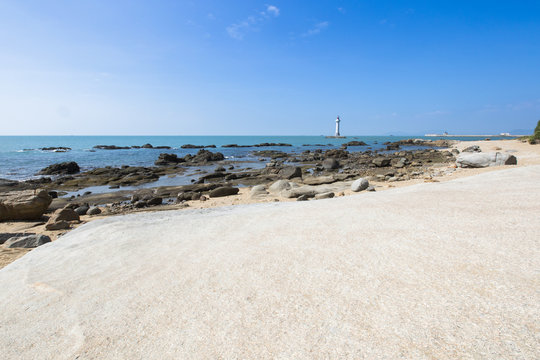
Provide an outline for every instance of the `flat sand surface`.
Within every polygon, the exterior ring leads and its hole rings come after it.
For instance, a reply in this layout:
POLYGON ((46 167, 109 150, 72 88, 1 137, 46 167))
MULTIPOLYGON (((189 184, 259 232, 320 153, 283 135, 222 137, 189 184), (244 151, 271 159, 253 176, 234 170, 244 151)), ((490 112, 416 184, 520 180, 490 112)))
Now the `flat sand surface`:
POLYGON ((514 167, 450 181, 415 185, 377 192, 309 202, 269 203, 207 209, 133 214, 90 222, 49 244, 41 246, 0 271, 0 352, 5 359, 270 359, 539 359, 540 351, 540 166, 514 167))

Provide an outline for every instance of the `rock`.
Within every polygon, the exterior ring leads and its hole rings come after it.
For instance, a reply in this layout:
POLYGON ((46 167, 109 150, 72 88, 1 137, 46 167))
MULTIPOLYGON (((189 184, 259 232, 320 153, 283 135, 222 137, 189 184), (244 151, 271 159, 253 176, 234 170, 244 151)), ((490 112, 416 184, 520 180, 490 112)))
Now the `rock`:
POLYGON ((226 170, 223 166, 219 166, 213 171, 218 172, 225 172, 226 170))
POLYGON ((147 201, 147 205, 149 206, 153 206, 160 205, 162 204, 163 200, 161 197, 153 197, 147 201))
POLYGON ((373 165, 374 164, 378 167, 385 167, 390 165, 391 160, 387 158, 381 157, 379 157, 372 160, 373 165))
POLYGON ((369 186, 366 190, 370 192, 372 192, 376 191, 374 186, 369 186))
POLYGON ((47 230, 56 230, 69 229, 70 227, 70 223, 66 221, 62 220, 62 221, 47 223, 45 227, 46 227, 47 230))
POLYGON ((493 166, 510 165, 517 165, 517 158, 513 155, 505 153, 496 152, 488 153, 462 153, 456 158, 456 166, 464 168, 480 168, 493 166))
POLYGON ((62 208, 64 209, 60 209, 56 210, 49 220, 49 222, 68 221, 77 221, 81 220, 79 214, 72 209, 68 208, 62 208))
POLYGON ((369 145, 362 141, 352 141, 342 144, 342 146, 365 146, 369 145))
POLYGON ((218 152, 214 153, 210 151, 203 149, 201 149, 195 156, 187 155, 184 158, 185 161, 188 162, 202 163, 216 161, 220 161, 225 159, 224 155, 222 153, 218 152))
POLYGON ((80 172, 80 168, 77 163, 72 161, 73 162, 65 162, 53 164, 43 169, 38 174, 49 175, 70 174, 74 174, 80 172))
POLYGON ((308 201, 309 199, 309 197, 308 196, 304 194, 304 195, 299 196, 297 199, 297 201, 308 201))
POLYGON ((300 167, 290 166, 288 166, 283 168, 278 172, 279 176, 285 179, 291 179, 297 177, 302 177, 302 172, 300 167))
POLYGON ((107 145, 97 145, 92 148, 96 149, 111 150, 129 149, 131 148, 129 146, 125 146, 107 145))
POLYGON ((324 160, 323 159, 322 166, 327 170, 331 170, 338 169, 340 166, 340 164, 336 159, 332 158, 328 158, 324 160))
POLYGON ((340 180, 335 178, 334 176, 307 176, 309 177, 304 177, 302 180, 303 183, 307 185, 317 185, 330 184, 340 180))
POLYGON ((71 150, 72 149, 68 147, 64 147, 60 146, 61 147, 46 147, 40 148, 40 150, 45 151, 62 152, 66 152, 71 150))
POLYGON ((46 190, 25 190, 23 191, 0 193, 0 221, 13 220, 31 220, 40 218, 52 202, 52 197, 48 194, 46 190))
POLYGON ((400 148, 399 144, 389 144, 386 146, 386 150, 399 150, 400 148))
POLYGON ((4 247, 9 248, 34 248, 52 241, 49 236, 37 234, 29 234, 25 236, 16 236, 9 239, 4 243, 4 247))
POLYGON ((133 204, 135 207, 136 208, 143 208, 147 206, 147 203, 145 201, 141 200, 137 201, 133 204))
POLYGON ((223 187, 219 187, 213 190, 209 194, 211 198, 222 197, 226 196, 235 195, 239 192, 239 189, 233 187, 225 186, 223 187))
POLYGON ((368 188, 369 186, 369 182, 367 179, 363 178, 360 178, 356 180, 351 184, 351 190, 354 192, 359 192, 364 190, 368 188))
POLYGON ((481 148, 477 145, 472 145, 462 150, 462 152, 482 152, 481 148))
POLYGON ((142 148, 149 149, 147 148, 152 149, 153 147, 154 146, 148 143, 141 146, 141 148, 142 148))
POLYGON ((97 215, 101 213, 102 211, 99 207, 95 206, 94 206, 90 208, 87 213, 89 215, 97 215))
POLYGON ((58 198, 58 192, 56 191, 49 191, 48 193, 51 197, 53 199, 58 198))
POLYGON ((182 158, 178 158, 177 154, 162 153, 157 157, 159 158, 155 161, 155 165, 168 165, 180 163, 186 161, 182 158))
POLYGON ((257 197, 267 195, 268 193, 264 185, 255 185, 250 191, 250 197, 257 197))
POLYGON ((316 194, 321 193, 328 192, 328 190, 326 189, 319 189, 318 187, 312 186, 299 186, 301 187, 292 188, 281 192, 281 195, 286 198, 297 198, 303 195, 304 195, 310 198, 315 196, 316 194))
POLYGON ((203 202, 208 200, 208 198, 206 196, 202 195, 201 195, 199 199, 199 200, 203 202))
POLYGON ((85 205, 78 207, 74 209, 74 210, 79 216, 86 215, 89 209, 89 206, 85 205))
POLYGON ((324 199, 333 198, 335 196, 334 192, 328 192, 324 193, 318 194, 315 195, 315 199, 319 200, 320 199, 324 199))
POLYGON ((275 182, 269 187, 269 191, 273 193, 278 193, 284 190, 287 190, 292 188, 292 183, 286 180, 279 180, 275 182))
POLYGON ((453 155, 457 155, 461 153, 460 152, 459 150, 454 148, 454 149, 451 150, 451 152, 453 155))

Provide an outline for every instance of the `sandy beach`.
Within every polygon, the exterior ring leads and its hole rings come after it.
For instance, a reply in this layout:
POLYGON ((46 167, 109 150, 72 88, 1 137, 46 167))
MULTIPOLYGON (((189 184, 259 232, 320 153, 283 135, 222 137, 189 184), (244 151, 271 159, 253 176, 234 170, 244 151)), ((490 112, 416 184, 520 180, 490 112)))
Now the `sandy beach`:
POLYGON ((537 235, 540 229, 539 148, 515 141, 479 142, 483 150, 515 151, 519 165, 477 169, 458 169, 451 174, 429 180, 378 185, 376 192, 364 192, 332 199, 302 202, 275 203, 271 197, 259 205, 243 191, 236 199, 220 198, 198 203, 199 209, 176 211, 143 212, 88 222, 49 244, 43 245, 0 271, 3 335, 0 346, 8 358, 99 358, 104 359, 127 358, 433 358, 441 359, 472 358, 534 359, 539 357, 540 306, 539 287, 540 250, 537 235), (26 311, 21 310, 20 299, 25 299, 26 311))

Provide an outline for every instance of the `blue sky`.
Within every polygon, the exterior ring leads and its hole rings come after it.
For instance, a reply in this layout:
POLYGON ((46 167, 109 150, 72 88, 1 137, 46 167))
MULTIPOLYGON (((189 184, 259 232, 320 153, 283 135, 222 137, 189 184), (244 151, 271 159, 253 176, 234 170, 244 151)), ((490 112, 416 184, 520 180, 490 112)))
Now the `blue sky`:
POLYGON ((48 1, 0 0, 0 135, 23 135, 316 135, 333 133, 335 115, 341 115, 343 133, 350 135, 401 134, 422 134, 426 132, 491 133, 533 128, 540 117, 540 1, 173 1, 48 1))

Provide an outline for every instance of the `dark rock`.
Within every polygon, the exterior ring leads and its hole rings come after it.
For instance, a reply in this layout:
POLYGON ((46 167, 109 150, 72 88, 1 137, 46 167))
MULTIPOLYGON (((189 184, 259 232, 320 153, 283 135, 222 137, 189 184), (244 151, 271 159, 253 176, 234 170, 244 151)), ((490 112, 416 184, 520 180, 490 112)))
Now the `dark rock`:
POLYGON ((351 141, 343 144, 342 143, 342 147, 343 145, 347 147, 350 146, 365 146, 369 145, 362 141, 351 141))
POLYGON ((232 195, 236 195, 239 191, 239 189, 234 187, 224 186, 225 187, 220 187, 215 189, 210 192, 209 196, 212 198, 228 196, 232 195))
POLYGON ((129 149, 131 148, 127 146, 105 145, 97 145, 92 148, 96 149, 111 150, 129 149))
POLYGON ((139 200, 134 203, 134 206, 137 208, 143 208, 147 206, 147 203, 145 201, 139 200))
POLYGON ((50 191, 48 192, 49 196, 51 196, 52 199, 58 198, 58 192, 56 191, 50 191))
POLYGON ((181 146, 182 149, 197 149, 212 148, 216 148, 216 146, 214 145, 205 145, 207 146, 201 145, 186 144, 181 146))
POLYGON ((73 162, 65 162, 61 163, 53 164, 43 169, 38 174, 49 175, 70 174, 74 174, 80 172, 80 168, 77 163, 72 161, 73 162))
POLYGON ((67 147, 43 147, 45 148, 40 148, 40 150, 45 151, 62 152, 66 152, 71 150, 71 148, 67 147))
POLYGON ((224 155, 222 153, 218 152, 214 153, 204 149, 201 149, 195 156, 187 155, 183 158, 186 162, 199 163, 203 163, 215 161, 220 161, 225 159, 224 155))
POLYGON ((309 199, 308 195, 304 195, 306 194, 302 195, 301 195, 297 197, 297 201, 308 201, 309 199))
POLYGON ((168 165, 181 163, 186 161, 182 158, 178 158, 177 154, 161 153, 158 158, 155 162, 155 165, 168 165))
POLYGON ((298 177, 302 177, 302 172, 300 167, 290 166, 289 166, 282 168, 279 172, 279 176, 284 179, 290 179, 298 177))
POLYGON ((391 160, 387 158, 379 157, 372 160, 373 165, 374 164, 378 167, 385 167, 390 165, 391 160))
POLYGON ((34 248, 52 241, 49 236, 36 234, 24 234, 24 236, 16 236, 9 239, 4 242, 4 247, 9 248, 34 248))
POLYGON ((322 166, 327 170, 331 170, 338 169, 340 166, 340 164, 336 159, 332 158, 328 158, 324 160, 323 159, 322 166))
POLYGON ((462 150, 462 152, 482 152, 481 148, 477 145, 472 145, 462 150))
POLYGON ((386 146, 386 150, 399 150, 400 148, 399 144, 389 144, 386 146))
POLYGON ((85 205, 78 207, 74 209, 74 210, 79 216, 86 215, 89 209, 89 206, 85 205))
POLYGON ((150 149, 154 147, 150 144, 148 143, 143 145, 140 147, 145 148, 150 148, 150 149))
POLYGON ((160 197, 153 197, 147 201, 147 205, 149 206, 153 206, 160 205, 163 203, 163 199, 160 197))

